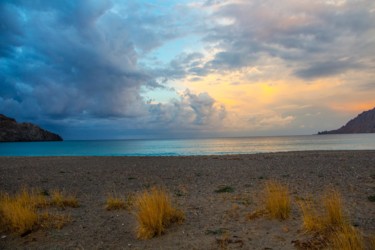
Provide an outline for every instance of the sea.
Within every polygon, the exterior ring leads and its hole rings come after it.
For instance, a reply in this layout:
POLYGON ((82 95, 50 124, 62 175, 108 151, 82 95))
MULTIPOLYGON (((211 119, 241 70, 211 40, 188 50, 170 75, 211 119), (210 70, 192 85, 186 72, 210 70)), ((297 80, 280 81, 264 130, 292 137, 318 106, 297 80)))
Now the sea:
POLYGON ((275 136, 228 138, 188 139, 175 139, 109 140, 68 140, 60 142, 22 142, 0 143, 0 156, 184 156, 207 155, 248 154, 275 152, 300 151, 325 150, 375 150, 375 134, 338 134, 336 135, 318 135, 296 136, 275 136))

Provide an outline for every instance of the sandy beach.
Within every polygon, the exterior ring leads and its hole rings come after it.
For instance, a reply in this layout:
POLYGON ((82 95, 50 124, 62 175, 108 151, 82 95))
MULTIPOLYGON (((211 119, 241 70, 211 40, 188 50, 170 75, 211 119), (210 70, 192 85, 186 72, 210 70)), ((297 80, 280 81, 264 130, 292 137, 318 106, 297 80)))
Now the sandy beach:
POLYGON ((327 188, 335 188, 342 194, 345 210, 352 224, 362 232, 365 238, 375 234, 375 202, 369 201, 368 197, 375 195, 375 151, 312 151, 245 155, 170 157, 0 157, 0 191, 12 194, 24 187, 46 190, 60 189, 77 196, 80 206, 76 208, 67 208, 63 211, 70 214, 72 221, 60 229, 41 229, 22 237, 5 231, 0 234, 0 249, 218 249, 220 240, 224 232, 229 241, 226 247, 230 249, 297 249, 292 242, 307 240, 310 236, 302 230, 301 213, 296 201, 310 197, 317 200, 327 188), (161 186, 169 191, 175 204, 184 211, 187 220, 181 225, 173 225, 163 236, 147 240, 137 240, 135 234, 136 220, 133 212, 124 210, 106 211, 104 207, 108 194, 115 193, 126 196, 142 191, 153 186, 161 186), (262 206, 262 190, 267 180, 278 180, 288 186, 292 200, 292 210, 290 218, 284 221, 273 220, 265 217, 252 220, 247 220, 247 215, 262 206), (218 193, 214 191, 225 186, 231 187, 234 191, 230 193, 218 193))

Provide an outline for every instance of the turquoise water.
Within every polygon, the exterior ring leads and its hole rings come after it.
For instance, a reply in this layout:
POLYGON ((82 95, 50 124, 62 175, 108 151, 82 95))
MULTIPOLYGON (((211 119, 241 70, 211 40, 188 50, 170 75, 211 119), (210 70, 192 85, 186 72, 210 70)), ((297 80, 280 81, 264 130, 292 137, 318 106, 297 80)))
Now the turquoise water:
POLYGON ((352 134, 348 135, 321 135, 299 136, 265 137, 229 138, 197 139, 148 140, 111 140, 89 141, 38 142, 16 143, 0 143, 0 156, 173 156, 206 155, 241 154, 249 154, 267 152, 301 151, 316 150, 375 150, 375 134, 352 134))

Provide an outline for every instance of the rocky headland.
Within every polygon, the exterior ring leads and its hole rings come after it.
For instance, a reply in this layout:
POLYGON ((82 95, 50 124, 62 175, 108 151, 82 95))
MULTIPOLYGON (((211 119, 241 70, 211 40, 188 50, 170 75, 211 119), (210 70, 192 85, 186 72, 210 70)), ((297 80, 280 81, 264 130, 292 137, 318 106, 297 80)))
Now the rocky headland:
POLYGON ((7 116, 0 114, 0 142, 18 142, 41 141, 61 141, 63 140, 59 135, 52 133, 37 126, 31 123, 17 123, 15 119, 7 117, 7 116))
POLYGON ((324 131, 317 133, 320 134, 340 134, 361 133, 375 133, 375 107, 374 109, 363 112, 360 114, 355 118, 351 120, 345 125, 338 129, 329 131, 324 131))

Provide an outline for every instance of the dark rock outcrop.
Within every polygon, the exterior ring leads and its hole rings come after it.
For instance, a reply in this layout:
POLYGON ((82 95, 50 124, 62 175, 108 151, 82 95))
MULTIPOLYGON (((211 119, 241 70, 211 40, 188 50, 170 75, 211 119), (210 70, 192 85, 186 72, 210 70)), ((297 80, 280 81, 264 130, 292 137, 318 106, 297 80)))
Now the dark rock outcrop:
POLYGON ((375 107, 374 109, 367 111, 364 112, 360 114, 355 118, 349 121, 347 124, 336 130, 326 131, 320 132, 317 134, 340 134, 361 133, 375 133, 375 107))
POLYGON ((0 114, 0 142, 17 142, 40 141, 62 141, 62 138, 58 135, 45 130, 33 124, 29 123, 17 123, 16 120, 5 116, 5 115, 0 114))

